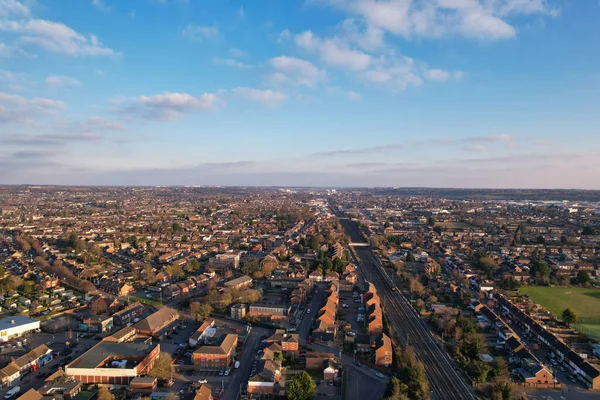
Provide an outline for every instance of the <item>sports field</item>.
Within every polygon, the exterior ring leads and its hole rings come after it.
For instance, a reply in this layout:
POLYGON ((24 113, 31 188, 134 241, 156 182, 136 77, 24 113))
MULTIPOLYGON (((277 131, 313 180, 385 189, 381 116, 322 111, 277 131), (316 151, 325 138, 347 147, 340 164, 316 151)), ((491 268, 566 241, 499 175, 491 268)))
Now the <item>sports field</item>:
POLYGON ((531 299, 551 312, 560 319, 563 310, 567 308, 571 308, 579 318, 575 327, 583 333, 600 340, 600 289, 574 288, 560 287, 524 286, 519 289, 521 293, 529 295, 531 299))

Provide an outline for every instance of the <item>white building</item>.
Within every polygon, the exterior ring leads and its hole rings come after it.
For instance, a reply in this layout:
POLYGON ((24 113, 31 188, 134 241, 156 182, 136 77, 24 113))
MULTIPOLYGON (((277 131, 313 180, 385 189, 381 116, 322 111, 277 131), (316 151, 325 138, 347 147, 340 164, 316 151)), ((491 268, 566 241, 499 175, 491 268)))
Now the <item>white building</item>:
POLYGON ((23 316, 14 316, 6 318, 0 320, 0 342, 6 342, 14 338, 22 336, 28 332, 32 332, 40 330, 40 321, 36 320, 23 316))

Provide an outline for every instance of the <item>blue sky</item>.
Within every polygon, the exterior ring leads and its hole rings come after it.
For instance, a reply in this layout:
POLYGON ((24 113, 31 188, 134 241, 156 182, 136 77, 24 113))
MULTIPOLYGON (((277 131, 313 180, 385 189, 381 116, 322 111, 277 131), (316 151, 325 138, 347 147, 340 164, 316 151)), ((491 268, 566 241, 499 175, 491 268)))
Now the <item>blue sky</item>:
POLYGON ((600 189, 600 51, 600 3, 596 1, 538 0, 208 0, 0 0, 0 183, 162 185, 408 186, 451 187, 548 187, 600 189))

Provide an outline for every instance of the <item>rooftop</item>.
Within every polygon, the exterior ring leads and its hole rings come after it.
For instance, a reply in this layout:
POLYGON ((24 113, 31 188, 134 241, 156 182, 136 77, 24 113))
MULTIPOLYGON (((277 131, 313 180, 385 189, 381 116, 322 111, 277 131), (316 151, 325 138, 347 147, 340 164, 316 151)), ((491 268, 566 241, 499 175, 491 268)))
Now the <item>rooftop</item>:
POLYGON ((127 359, 142 359, 148 355, 152 350, 158 346, 158 343, 118 343, 106 341, 102 341, 95 346, 66 366, 66 372, 72 368, 106 368, 104 361, 110 358, 114 360, 127 359))
POLYGON ((32 319, 24 316, 16 315, 8 318, 0 319, 0 330, 4 330, 15 327, 28 324, 39 322, 38 320, 32 319))

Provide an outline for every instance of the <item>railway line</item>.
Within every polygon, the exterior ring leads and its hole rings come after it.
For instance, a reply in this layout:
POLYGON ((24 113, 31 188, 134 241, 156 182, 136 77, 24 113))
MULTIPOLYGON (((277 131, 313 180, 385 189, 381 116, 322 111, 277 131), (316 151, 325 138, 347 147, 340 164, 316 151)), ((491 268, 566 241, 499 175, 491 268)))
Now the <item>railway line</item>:
MULTIPOLYGON (((472 389, 464 381, 451 362, 448 355, 434 339, 429 329, 425 324, 405 297, 398 290, 394 290, 395 285, 373 253, 370 247, 355 247, 354 250, 359 259, 359 267, 365 278, 374 284, 383 302, 383 309, 398 340, 404 345, 408 344, 414 348, 416 356, 425 366, 425 374, 428 380, 432 398, 438 400, 465 400, 476 399, 472 389)), ((344 219, 339 221, 354 243, 366 242, 359 231, 348 220, 344 219)), ((342 215, 337 211, 338 217, 342 215)))

